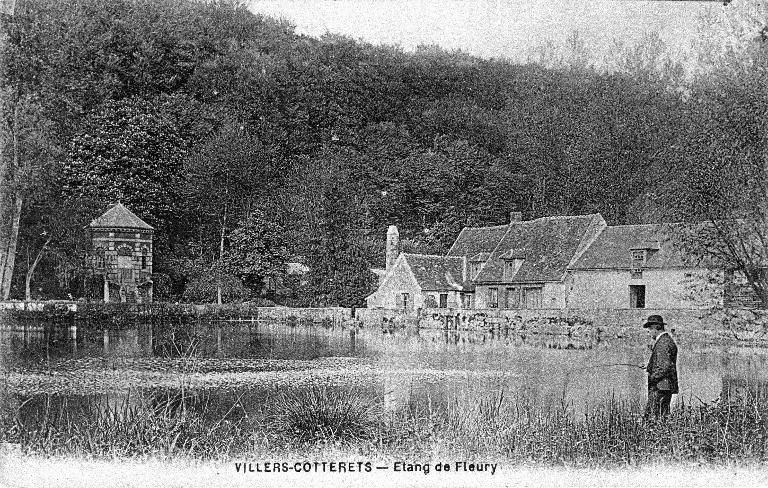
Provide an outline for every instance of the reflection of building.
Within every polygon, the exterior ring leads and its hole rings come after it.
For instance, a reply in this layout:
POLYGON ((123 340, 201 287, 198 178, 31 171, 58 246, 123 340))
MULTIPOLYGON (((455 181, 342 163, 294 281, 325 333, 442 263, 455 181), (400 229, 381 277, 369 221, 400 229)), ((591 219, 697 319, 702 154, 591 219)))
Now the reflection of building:
POLYGON ((411 395, 413 388, 413 379, 412 375, 406 372, 402 372, 395 375, 387 374, 383 376, 383 410, 388 413, 396 412, 408 406, 411 400, 411 395))
POLYGON ((91 264, 96 274, 103 278, 103 298, 105 302, 113 301, 146 303, 152 301, 152 269, 153 237, 154 229, 120 203, 118 203, 90 223, 91 239, 91 264))

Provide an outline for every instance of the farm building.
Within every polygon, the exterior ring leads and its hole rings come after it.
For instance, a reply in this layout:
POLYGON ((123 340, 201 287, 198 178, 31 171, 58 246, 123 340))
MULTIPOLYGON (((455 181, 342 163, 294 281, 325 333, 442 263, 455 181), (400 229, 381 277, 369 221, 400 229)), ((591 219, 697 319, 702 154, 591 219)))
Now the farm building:
POLYGON ((398 253, 397 240, 390 237, 398 231, 390 226, 387 243, 388 268, 380 271, 380 283, 376 292, 368 297, 368 307, 412 312, 427 308, 472 309, 695 309, 710 306, 692 292, 695 281, 706 279, 707 269, 686 264, 665 232, 666 227, 660 224, 608 226, 600 214, 546 217, 525 221, 519 212, 512 212, 507 225, 463 229, 446 256, 398 253))

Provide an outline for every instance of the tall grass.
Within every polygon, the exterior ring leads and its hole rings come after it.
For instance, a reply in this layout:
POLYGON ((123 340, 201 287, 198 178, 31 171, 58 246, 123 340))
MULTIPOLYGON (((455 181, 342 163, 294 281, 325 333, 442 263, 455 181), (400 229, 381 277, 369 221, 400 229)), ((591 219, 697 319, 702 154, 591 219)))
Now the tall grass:
POLYGON ((448 453, 469 456, 476 454, 495 456, 513 461, 533 461, 551 464, 638 464, 661 461, 672 462, 695 461, 704 462, 765 461, 768 438, 768 402, 764 396, 749 395, 735 400, 696 405, 683 403, 664 419, 643 419, 643 405, 611 398, 591 408, 578 419, 570 405, 564 405, 548 408, 534 407, 524 399, 511 403, 505 401, 501 395, 492 395, 473 404, 458 404, 444 412, 442 439, 436 442, 448 453))
POLYGON ((659 462, 701 462, 726 464, 737 461, 766 461, 768 399, 765 395, 749 394, 710 404, 688 402, 674 408, 670 416, 659 420, 643 420, 642 405, 610 398, 577 415, 571 404, 541 407, 524 397, 509 398, 502 392, 475 400, 458 400, 438 406, 429 403, 384 415, 382 404, 360 391, 318 386, 275 394, 264 411, 249 411, 236 398, 226 411, 202 398, 175 395, 109 406, 95 402, 81 412, 62 403, 55 407, 48 403, 35 415, 3 417, 3 441, 20 444, 25 452, 115 457, 152 456, 230 457, 246 455, 255 456, 276 453, 321 452, 330 445, 362 455, 406 457, 416 455, 467 459, 476 458, 497 459, 512 463, 529 462, 559 465, 635 465, 659 462))
MULTIPOLYGON (((248 445, 244 436, 250 430, 243 428, 244 420, 232 421, 226 419, 226 415, 215 422, 200 414, 200 408, 192 409, 191 399, 175 393, 133 403, 130 398, 112 405, 107 399, 95 400, 89 404, 70 407, 66 399, 55 407, 49 400, 32 415, 21 416, 17 414, 10 422, 4 421, 5 441, 20 444, 24 451, 48 454, 78 454, 104 457, 165 456, 186 455, 198 457, 219 457, 234 453, 238 445, 248 445)), ((207 406, 203 404, 201 408, 205 410, 207 406)))
POLYGON ((297 389, 279 393, 269 407, 267 421, 270 429, 278 433, 285 440, 293 444, 304 444, 318 442, 348 443, 373 440, 380 431, 379 421, 382 409, 374 401, 354 390, 345 388, 332 388, 325 385, 313 385, 305 389, 297 389))

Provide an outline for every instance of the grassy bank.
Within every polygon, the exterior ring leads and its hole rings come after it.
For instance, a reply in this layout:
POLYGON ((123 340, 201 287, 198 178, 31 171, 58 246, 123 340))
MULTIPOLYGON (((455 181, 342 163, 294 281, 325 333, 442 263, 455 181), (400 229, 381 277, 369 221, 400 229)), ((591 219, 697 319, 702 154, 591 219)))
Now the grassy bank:
POLYGON ((235 399, 230 405, 211 404, 206 399, 177 393, 123 401, 115 406, 99 400, 77 406, 41 404, 36 411, 21 415, 22 408, 7 410, 2 419, 4 441, 18 446, 22 453, 113 458, 156 457, 186 457, 196 459, 232 459, 245 456, 250 458, 289 454, 321 458, 331 449, 373 458, 466 459, 497 459, 509 463, 534 463, 555 466, 617 466, 699 462, 727 465, 733 462, 766 461, 768 397, 753 393, 713 404, 681 405, 664 421, 642 421, 641 406, 611 399, 587 409, 587 414, 577 415, 569 404, 545 409, 520 398, 511 399, 499 394, 473 401, 457 401, 442 407, 405 408, 395 412, 383 412, 381 401, 361 392, 319 386, 287 393, 276 392, 263 409, 251 410, 235 399))

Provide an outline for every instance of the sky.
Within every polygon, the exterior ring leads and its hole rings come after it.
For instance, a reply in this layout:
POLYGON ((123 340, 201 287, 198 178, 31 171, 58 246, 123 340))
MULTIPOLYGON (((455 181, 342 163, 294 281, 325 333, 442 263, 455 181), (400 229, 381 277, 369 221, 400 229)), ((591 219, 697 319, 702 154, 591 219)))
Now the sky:
POLYGON ((421 44, 436 44, 446 49, 458 49, 483 57, 501 57, 516 61, 525 61, 535 52, 535 48, 550 42, 557 46, 564 46, 568 37, 575 31, 588 43, 597 62, 608 53, 616 39, 630 45, 652 31, 659 33, 673 55, 683 58, 689 51, 689 46, 697 31, 698 18, 701 14, 726 9, 721 2, 693 1, 586 0, 299 0, 252 0, 250 7, 253 12, 285 18, 295 25, 298 33, 317 37, 327 33, 342 34, 376 44, 395 44, 409 51, 421 44))

